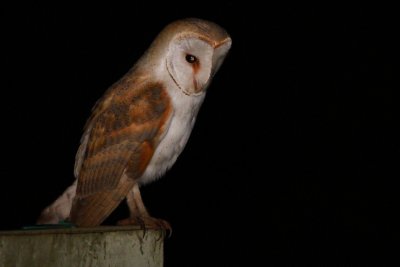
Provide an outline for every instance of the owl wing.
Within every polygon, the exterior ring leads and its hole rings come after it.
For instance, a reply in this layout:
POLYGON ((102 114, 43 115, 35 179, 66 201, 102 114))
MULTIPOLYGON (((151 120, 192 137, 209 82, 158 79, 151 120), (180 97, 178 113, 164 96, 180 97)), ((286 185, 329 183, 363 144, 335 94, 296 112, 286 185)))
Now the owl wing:
POLYGON ((141 81, 125 81, 111 88, 96 106, 91 117, 87 123, 81 146, 77 154, 75 170, 78 180, 77 190, 70 216, 72 222, 80 226, 93 226, 101 224, 125 197, 136 181, 144 172, 162 135, 166 130, 171 113, 171 107, 169 97, 161 84, 154 84, 141 81))

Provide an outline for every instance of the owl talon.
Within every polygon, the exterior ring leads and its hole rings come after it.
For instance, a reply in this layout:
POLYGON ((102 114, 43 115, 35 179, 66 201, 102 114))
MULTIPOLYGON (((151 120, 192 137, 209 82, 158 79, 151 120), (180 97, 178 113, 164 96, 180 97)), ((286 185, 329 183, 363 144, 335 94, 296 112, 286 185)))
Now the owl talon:
POLYGON ((170 224, 166 221, 161 219, 155 219, 157 224, 159 225, 159 229, 161 229, 163 233, 163 237, 167 236, 167 238, 170 238, 172 235, 172 228, 170 224))
POLYGON ((124 219, 117 222, 117 225, 121 226, 134 225, 138 225, 144 232, 144 236, 147 230, 147 229, 151 229, 160 230, 163 232, 163 236, 168 236, 166 237, 170 238, 172 234, 172 228, 168 222, 164 220, 151 217, 129 217, 131 218, 124 219), (168 231, 168 235, 166 234, 168 231))

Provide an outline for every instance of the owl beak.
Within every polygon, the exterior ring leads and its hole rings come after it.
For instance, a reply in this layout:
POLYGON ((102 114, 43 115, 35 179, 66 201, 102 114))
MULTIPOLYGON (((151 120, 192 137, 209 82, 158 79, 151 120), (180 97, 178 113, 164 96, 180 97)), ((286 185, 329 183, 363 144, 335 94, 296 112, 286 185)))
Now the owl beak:
POLYGON ((209 77, 206 83, 202 86, 197 83, 197 81, 194 81, 194 86, 196 89, 196 91, 201 91, 204 89, 202 88, 207 88, 210 82, 222 64, 231 46, 232 41, 230 37, 228 37, 219 42, 215 42, 213 45, 214 50, 212 58, 212 66, 210 70, 209 77))
POLYGON ((214 52, 212 62, 213 60, 211 75, 212 78, 218 70, 222 64, 227 54, 231 47, 232 41, 230 37, 227 37, 227 38, 221 41, 214 44, 214 52))
POLYGON ((193 84, 195 92, 198 93, 202 92, 205 88, 207 88, 211 81, 213 77, 216 73, 222 64, 231 46, 232 41, 230 37, 227 37, 221 41, 212 43, 212 46, 214 49, 212 57, 212 65, 209 74, 209 76, 205 84, 200 84, 195 77, 193 80, 193 84))

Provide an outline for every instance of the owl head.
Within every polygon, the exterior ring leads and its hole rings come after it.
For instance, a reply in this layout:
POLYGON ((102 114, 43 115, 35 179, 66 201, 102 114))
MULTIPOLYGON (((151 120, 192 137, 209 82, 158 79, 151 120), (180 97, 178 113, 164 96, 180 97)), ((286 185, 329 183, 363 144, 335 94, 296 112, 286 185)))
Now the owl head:
POLYGON ((166 73, 169 77, 184 94, 192 96, 203 94, 208 86, 213 76, 218 70, 231 46, 231 38, 223 28, 212 22, 191 18, 177 21, 170 24, 159 34, 149 49, 147 55, 154 59, 152 67, 162 73, 166 73))

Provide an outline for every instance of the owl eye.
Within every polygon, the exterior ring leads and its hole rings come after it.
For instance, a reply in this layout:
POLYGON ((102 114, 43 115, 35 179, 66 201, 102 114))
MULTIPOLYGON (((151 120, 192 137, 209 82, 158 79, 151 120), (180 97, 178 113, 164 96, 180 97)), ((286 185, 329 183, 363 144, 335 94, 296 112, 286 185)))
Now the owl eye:
POLYGON ((198 61, 197 57, 194 56, 190 54, 187 54, 185 58, 188 63, 192 64, 198 61))

